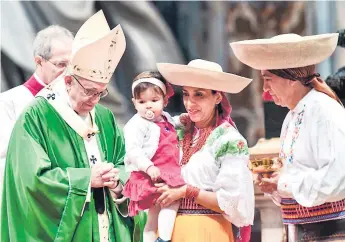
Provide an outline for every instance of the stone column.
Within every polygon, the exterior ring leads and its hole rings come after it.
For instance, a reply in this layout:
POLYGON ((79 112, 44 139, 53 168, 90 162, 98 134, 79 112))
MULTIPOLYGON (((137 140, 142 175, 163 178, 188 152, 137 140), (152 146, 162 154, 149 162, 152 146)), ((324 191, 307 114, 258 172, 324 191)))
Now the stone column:
MULTIPOLYGON (((268 2, 264 1, 258 2, 241 2, 227 2, 228 6, 228 15, 226 29, 228 36, 228 42, 238 41, 245 39, 268 38, 278 34, 289 33, 294 33, 304 35, 306 26, 305 15, 305 8, 306 4, 303 2, 268 2)), ((231 50, 229 52, 229 61, 228 68, 229 72, 247 77, 253 78, 253 82, 240 93, 232 95, 230 101, 233 106, 233 117, 240 131, 248 141, 249 146, 255 145, 258 139, 265 136, 264 110, 261 97, 262 93, 262 81, 260 72, 240 63, 231 50)), ((281 132, 279 126, 275 132, 277 135, 281 132)))
POLYGON ((280 209, 277 205, 275 205, 269 197, 260 192, 256 193, 256 201, 255 199, 256 208, 260 210, 261 224, 261 242, 280 242, 285 241, 285 236, 280 209))
POLYGON ((227 16, 227 6, 228 6, 227 2, 219 1, 210 1, 206 2, 208 9, 205 15, 206 19, 205 18, 204 22, 207 26, 207 36, 206 41, 207 43, 205 51, 205 59, 216 62, 221 65, 224 71, 228 71, 228 63, 229 45, 227 37, 227 32, 223 30, 226 24, 227 16))

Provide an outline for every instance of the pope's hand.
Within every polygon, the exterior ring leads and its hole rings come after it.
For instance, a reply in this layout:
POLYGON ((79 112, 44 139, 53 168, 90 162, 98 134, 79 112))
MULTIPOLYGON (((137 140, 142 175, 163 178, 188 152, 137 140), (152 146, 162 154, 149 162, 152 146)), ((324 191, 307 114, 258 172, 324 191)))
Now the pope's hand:
POLYGON ((91 169, 91 187, 96 188, 103 187, 105 186, 105 182, 102 176, 108 173, 113 169, 114 169, 114 165, 111 163, 97 162, 91 169))

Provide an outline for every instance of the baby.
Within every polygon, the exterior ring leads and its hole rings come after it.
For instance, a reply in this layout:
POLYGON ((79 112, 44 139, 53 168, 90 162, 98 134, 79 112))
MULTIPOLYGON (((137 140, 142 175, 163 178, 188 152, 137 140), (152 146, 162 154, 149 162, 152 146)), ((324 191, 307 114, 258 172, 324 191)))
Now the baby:
POLYGON ((144 231, 144 242, 165 241, 170 241, 178 208, 179 208, 179 202, 175 202, 168 207, 162 208, 155 205, 155 200, 161 195, 156 192, 155 182, 163 182, 172 187, 183 186, 184 182, 181 176, 181 169, 179 165, 179 151, 177 134, 174 126, 180 123, 179 117, 173 119, 168 113, 163 111, 163 108, 167 106, 168 100, 173 94, 173 89, 165 80, 159 72, 145 72, 138 75, 134 80, 132 87, 133 102, 137 112, 129 121, 125 126, 124 130, 126 150, 125 161, 126 168, 131 174, 129 179, 124 188, 123 192, 124 196, 130 198, 129 209, 129 215, 134 216, 140 211, 148 209, 148 219, 144 231), (159 232, 159 236, 156 241, 157 228, 159 232))

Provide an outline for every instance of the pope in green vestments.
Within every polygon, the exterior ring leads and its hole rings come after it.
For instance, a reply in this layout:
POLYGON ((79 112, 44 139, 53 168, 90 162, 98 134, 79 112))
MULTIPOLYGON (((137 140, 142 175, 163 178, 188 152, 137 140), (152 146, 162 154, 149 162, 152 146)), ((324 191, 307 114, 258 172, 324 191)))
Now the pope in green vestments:
POLYGON ((56 241, 95 242, 100 241, 123 242, 142 242, 142 231, 145 221, 145 214, 132 218, 128 217, 127 199, 121 196, 122 184, 126 183, 127 175, 123 169, 124 145, 123 136, 112 113, 104 107, 98 104, 100 98, 107 94, 107 85, 125 49, 125 39, 120 25, 110 30, 102 12, 98 12, 85 23, 78 32, 73 43, 74 52, 68 74, 58 77, 55 83, 42 90, 34 101, 20 116, 14 127, 7 153, 1 214, 0 241, 23 242, 29 241, 38 242, 56 241))

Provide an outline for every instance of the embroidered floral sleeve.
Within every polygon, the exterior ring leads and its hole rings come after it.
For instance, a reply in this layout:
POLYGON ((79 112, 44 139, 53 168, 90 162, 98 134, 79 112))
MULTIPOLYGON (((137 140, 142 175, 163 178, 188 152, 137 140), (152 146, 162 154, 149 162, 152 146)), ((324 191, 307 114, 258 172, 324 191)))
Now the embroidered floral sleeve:
POLYGON ((224 211, 224 217, 239 227, 249 225, 253 223, 254 211, 254 192, 252 176, 247 167, 247 163, 249 159, 249 155, 247 143, 238 131, 229 124, 223 124, 213 131, 213 132, 207 141, 207 147, 210 151, 219 170, 216 180, 215 180, 217 200, 220 208, 224 211))
POLYGON ((229 132, 230 127, 231 129, 230 125, 224 124, 226 125, 222 125, 218 127, 212 132, 210 136, 207 140, 207 145, 211 145, 212 144, 222 136, 229 132))
POLYGON ((242 139, 238 140, 232 140, 225 143, 221 145, 215 154, 215 159, 217 160, 221 157, 225 156, 226 155, 248 155, 248 149, 247 145, 244 140, 240 140, 242 139))
POLYGON ((206 142, 206 147, 208 147, 213 155, 218 167, 222 166, 221 165, 221 158, 228 156, 248 156, 249 154, 247 143, 245 139, 238 133, 238 131, 229 124, 223 124, 214 130, 209 137, 206 142))
MULTIPOLYGON (((182 167, 182 173, 186 183, 196 186, 203 190, 212 191, 216 193, 217 201, 220 208, 223 212, 224 217, 236 226, 241 227, 253 224, 254 214, 254 191, 252 175, 247 166, 249 158, 248 149, 246 141, 236 129, 228 123, 224 123, 212 131, 205 144, 198 152, 194 154, 186 165, 182 167)), ((179 132, 179 137, 183 137, 183 130, 179 132)))

